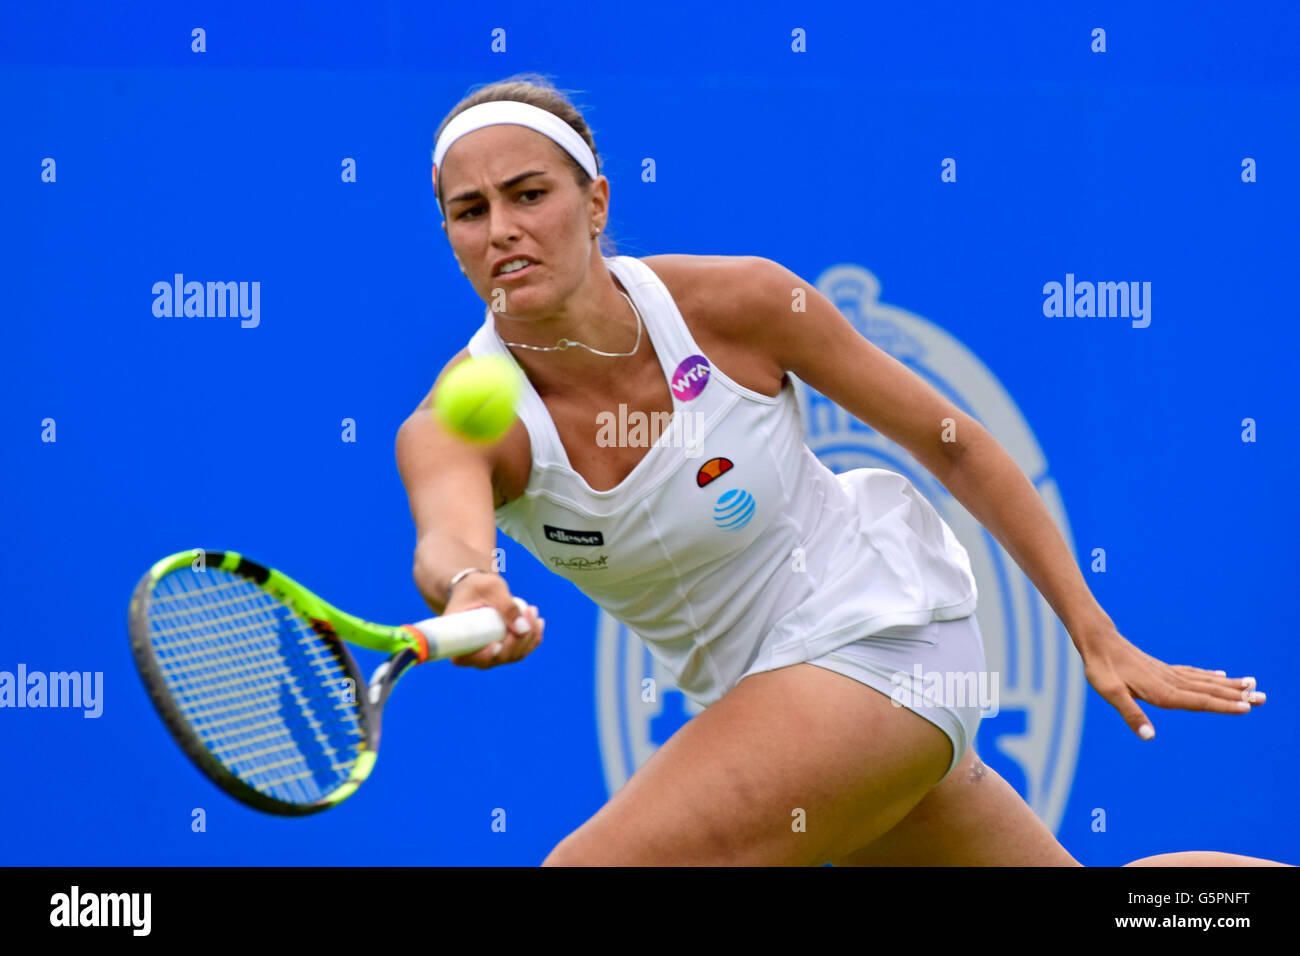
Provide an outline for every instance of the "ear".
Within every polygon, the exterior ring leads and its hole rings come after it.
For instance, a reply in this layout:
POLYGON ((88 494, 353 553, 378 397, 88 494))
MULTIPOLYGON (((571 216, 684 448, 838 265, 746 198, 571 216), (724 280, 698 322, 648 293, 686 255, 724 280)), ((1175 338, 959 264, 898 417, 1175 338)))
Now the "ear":
POLYGON ((606 176, 602 174, 590 186, 589 209, 592 214, 593 225, 599 224, 599 228, 603 230, 604 226, 608 219, 609 199, 609 182, 606 176))

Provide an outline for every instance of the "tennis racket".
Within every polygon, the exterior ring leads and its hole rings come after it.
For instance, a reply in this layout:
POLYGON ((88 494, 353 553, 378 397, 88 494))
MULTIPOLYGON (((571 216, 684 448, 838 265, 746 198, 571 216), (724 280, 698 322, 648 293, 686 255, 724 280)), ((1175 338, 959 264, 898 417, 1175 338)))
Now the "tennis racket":
POLYGON ((377 756, 382 710, 397 680, 414 664, 473 652, 506 635, 502 618, 495 609, 484 607, 400 626, 376 625, 339 610, 282 573, 251 561, 236 552, 192 550, 171 555, 154 564, 138 583, 129 605, 128 626, 132 650, 149 696, 182 750, 225 792, 251 806, 273 814, 304 815, 332 807, 351 795, 369 775, 377 756), (391 655, 365 683, 344 641, 391 655))

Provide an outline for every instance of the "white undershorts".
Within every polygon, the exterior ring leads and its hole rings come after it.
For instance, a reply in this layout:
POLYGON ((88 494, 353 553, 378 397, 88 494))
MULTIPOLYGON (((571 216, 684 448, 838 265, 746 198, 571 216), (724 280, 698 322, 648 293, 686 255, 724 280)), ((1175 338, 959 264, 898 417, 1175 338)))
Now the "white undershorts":
POLYGON ((808 662, 864 683, 934 724, 950 738, 953 752, 946 778, 974 741, 983 709, 995 712, 997 685, 987 673, 983 642, 974 613, 961 619, 893 627, 854 641, 808 662))

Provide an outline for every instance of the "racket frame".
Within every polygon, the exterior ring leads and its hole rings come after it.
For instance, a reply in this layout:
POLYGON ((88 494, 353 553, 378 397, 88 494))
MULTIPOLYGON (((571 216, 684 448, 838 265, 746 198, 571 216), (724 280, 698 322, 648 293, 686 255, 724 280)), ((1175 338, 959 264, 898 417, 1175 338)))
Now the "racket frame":
POLYGON ((128 620, 131 648, 148 696, 181 749, 217 786, 240 801, 268 813, 287 816, 306 816, 333 807, 348 797, 367 779, 376 761, 383 708, 394 686, 410 667, 429 658, 427 637, 414 627, 377 625, 338 609, 283 573, 249 560, 237 552, 195 549, 174 554, 155 563, 140 579, 129 603, 128 620), (205 568, 214 567, 250 580, 304 618, 341 661, 355 692, 363 736, 355 763, 347 779, 334 790, 311 804, 295 804, 273 798, 250 786, 215 758, 178 706, 169 691, 149 631, 149 605, 154 588, 168 573, 193 564, 202 554, 205 568), (369 683, 365 681, 345 641, 392 655, 377 667, 369 683))

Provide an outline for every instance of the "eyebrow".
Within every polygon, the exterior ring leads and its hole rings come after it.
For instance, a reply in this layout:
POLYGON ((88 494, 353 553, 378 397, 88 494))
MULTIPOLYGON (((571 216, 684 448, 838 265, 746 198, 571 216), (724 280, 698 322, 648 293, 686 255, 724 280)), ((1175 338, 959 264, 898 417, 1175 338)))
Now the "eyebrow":
MULTIPOLYGON (((544 175, 546 171, 536 170, 530 170, 514 176, 497 184, 498 191, 504 191, 514 185, 532 176, 544 175)), ((463 192, 446 200, 447 203, 475 199, 481 199, 484 195, 477 189, 463 192)))

